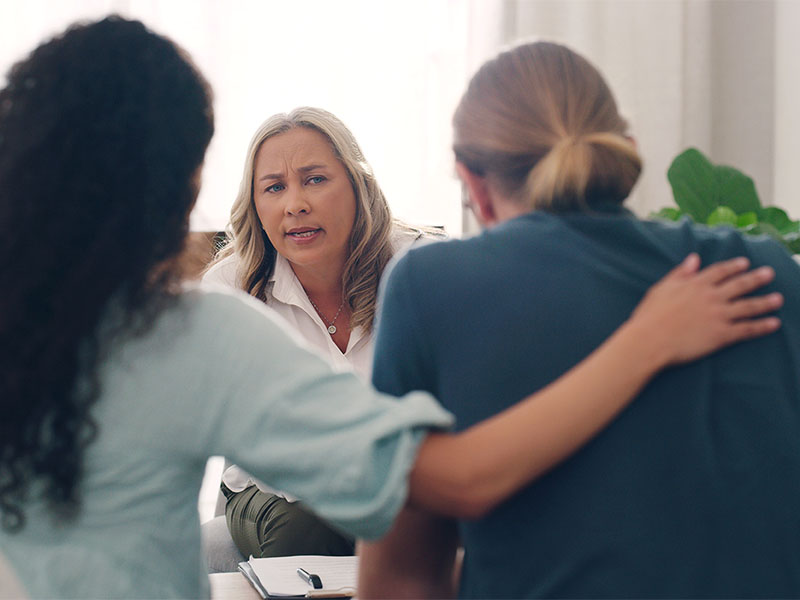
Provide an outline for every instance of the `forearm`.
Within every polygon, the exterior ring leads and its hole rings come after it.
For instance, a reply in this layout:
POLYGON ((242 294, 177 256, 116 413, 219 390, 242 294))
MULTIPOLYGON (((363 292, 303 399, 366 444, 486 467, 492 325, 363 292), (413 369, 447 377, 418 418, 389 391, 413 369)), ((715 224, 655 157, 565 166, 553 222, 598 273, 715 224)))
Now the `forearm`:
POLYGON ((358 598, 454 598, 456 593, 455 563, 457 554, 458 538, 455 521, 408 507, 401 512, 389 533, 377 542, 359 542, 358 552, 360 556, 358 598))
POLYGON ((568 457, 606 426, 638 393, 654 374, 668 364, 668 358, 660 349, 660 345, 647 343, 648 338, 632 320, 625 324, 587 358, 556 381, 507 410, 458 434, 430 434, 422 445, 410 478, 410 503, 443 514, 467 518, 479 517, 519 489, 568 457))

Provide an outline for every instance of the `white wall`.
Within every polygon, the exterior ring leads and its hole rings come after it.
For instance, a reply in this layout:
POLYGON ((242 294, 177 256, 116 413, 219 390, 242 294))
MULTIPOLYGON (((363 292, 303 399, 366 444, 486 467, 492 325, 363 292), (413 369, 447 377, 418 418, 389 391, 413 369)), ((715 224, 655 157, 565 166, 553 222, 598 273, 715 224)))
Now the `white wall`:
POLYGON ((775 21, 775 109, 773 119, 774 147, 773 195, 775 202, 788 210, 794 218, 800 218, 800 178, 797 173, 800 156, 800 37, 798 33, 800 22, 800 3, 795 0, 782 0, 776 4, 775 21))

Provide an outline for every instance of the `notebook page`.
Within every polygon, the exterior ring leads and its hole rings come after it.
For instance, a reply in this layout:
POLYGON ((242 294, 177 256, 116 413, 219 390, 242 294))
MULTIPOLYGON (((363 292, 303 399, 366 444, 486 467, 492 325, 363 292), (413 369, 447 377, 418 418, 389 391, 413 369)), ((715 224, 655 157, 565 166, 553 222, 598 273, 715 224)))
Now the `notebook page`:
POLYGON ((297 574, 297 568, 303 568, 308 572, 319 576, 322 582, 324 590, 334 590, 342 588, 348 588, 354 591, 356 586, 358 575, 358 557, 354 556, 338 557, 332 556, 301 555, 296 556, 269 558, 250 558, 249 562, 267 592, 271 595, 304 595, 313 588, 297 574))

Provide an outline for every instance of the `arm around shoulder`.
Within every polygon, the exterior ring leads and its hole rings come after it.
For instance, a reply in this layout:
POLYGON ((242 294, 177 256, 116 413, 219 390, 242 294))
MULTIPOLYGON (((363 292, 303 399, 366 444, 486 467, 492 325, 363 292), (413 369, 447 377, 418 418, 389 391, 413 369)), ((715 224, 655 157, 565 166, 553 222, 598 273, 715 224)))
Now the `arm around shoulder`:
POLYGON ((458 434, 430 434, 422 445, 410 477, 410 503, 439 513, 466 518, 479 518, 497 504, 574 453, 624 409, 654 375, 667 366, 693 360, 735 342, 775 332, 781 323, 776 317, 758 317, 781 306, 782 295, 744 296, 770 282, 774 276, 772 269, 762 268, 744 273, 749 263, 743 258, 716 264, 699 271, 699 257, 692 255, 651 288, 628 320, 593 353, 556 381, 516 405, 458 434))

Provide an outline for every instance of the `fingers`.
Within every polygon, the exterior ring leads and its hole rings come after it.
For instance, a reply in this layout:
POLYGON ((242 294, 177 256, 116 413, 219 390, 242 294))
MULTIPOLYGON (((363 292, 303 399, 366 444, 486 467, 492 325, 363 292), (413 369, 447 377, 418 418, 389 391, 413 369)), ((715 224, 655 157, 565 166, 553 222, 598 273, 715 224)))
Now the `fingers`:
POLYGON ((687 275, 692 274, 698 271, 700 264, 700 256, 694 252, 688 255, 684 260, 667 274, 667 277, 674 275, 687 275))
POLYGON ((775 331, 780 327, 781 321, 776 317, 765 317, 767 318, 745 321, 734 324, 728 331, 729 335, 727 342, 728 344, 766 335, 775 331))
POLYGON ((712 264, 700 271, 698 277, 706 282, 717 284, 733 276, 746 270, 749 266, 749 260, 744 257, 739 257, 712 264))
POLYGON ((782 294, 776 292, 762 296, 750 297, 734 301, 730 304, 729 315, 733 320, 745 319, 755 317, 776 310, 782 306, 784 300, 782 294))
POLYGON ((775 273, 773 269, 767 265, 753 270, 749 272, 733 276, 718 286, 718 292, 726 299, 731 299, 739 297, 755 290, 765 285, 774 279, 775 273))
POLYGON ((673 279, 677 279, 682 280, 694 274, 698 271, 700 264, 700 258, 698 254, 693 252, 687 255, 683 260, 683 261, 669 271, 662 279, 662 281, 673 279))

